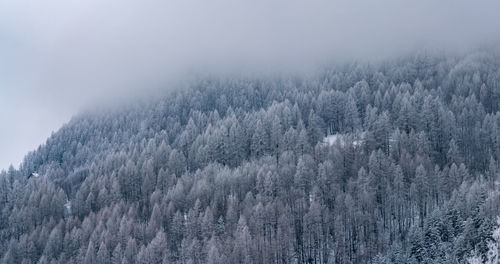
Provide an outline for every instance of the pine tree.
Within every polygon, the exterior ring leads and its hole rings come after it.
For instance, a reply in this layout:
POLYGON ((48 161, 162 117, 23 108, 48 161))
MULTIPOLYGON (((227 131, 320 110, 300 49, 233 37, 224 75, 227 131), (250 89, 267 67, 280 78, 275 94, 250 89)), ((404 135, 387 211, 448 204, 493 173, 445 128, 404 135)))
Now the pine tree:
POLYGON ((252 155, 255 157, 259 157, 263 155, 268 152, 267 151, 269 146, 269 138, 266 131, 265 130, 261 121, 259 120, 256 125, 254 135, 253 133, 252 140, 251 148, 252 150, 252 155))
POLYGON ((478 251, 472 252, 472 256, 467 259, 469 264, 477 264, 482 263, 491 264, 495 264, 499 263, 500 259, 500 254, 499 256, 500 248, 500 216, 497 219, 497 224, 495 228, 492 233, 491 238, 487 240, 488 250, 484 256, 479 254, 478 251))
POLYGON ((122 247, 120 243, 119 242, 113 251, 111 257, 111 264, 119 264, 121 263, 123 258, 123 254, 122 247))
POLYGON ((103 264, 110 264, 111 262, 111 261, 108 250, 105 245, 104 242, 101 242, 100 246, 97 253, 96 259, 96 263, 103 264))
POLYGON ((423 227, 425 218, 426 218, 429 189, 429 183, 426 170, 425 169, 422 165, 419 165, 416 170, 414 183, 415 183, 417 195, 417 202, 416 200, 419 210, 419 212, 420 226, 423 227))
POLYGON ((91 241, 89 243, 82 263, 87 264, 89 264, 96 263, 95 248, 94 243, 95 242, 91 241))
POLYGON ((237 227, 235 231, 234 238, 235 239, 234 244, 233 253, 232 251, 233 257, 233 263, 251 263, 250 246, 252 242, 246 220, 244 216, 240 216, 237 227))

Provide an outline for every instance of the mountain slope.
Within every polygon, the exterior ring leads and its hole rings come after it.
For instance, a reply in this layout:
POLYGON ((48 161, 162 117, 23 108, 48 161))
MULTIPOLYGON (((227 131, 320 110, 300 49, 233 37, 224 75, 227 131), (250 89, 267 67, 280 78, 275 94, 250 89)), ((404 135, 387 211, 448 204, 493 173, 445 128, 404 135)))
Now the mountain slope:
POLYGON ((0 254, 3 263, 365 263, 370 261, 419 262, 445 263, 464 260, 476 249, 485 254, 494 218, 500 209, 497 186, 500 151, 500 68, 496 54, 476 53, 463 57, 418 55, 376 65, 356 64, 336 67, 310 78, 206 79, 198 81, 186 90, 167 93, 163 98, 100 113, 83 113, 76 117, 49 138, 46 143, 27 155, 19 169, 0 173, 0 254), (342 144, 323 144, 325 136, 342 134, 342 144), (32 172, 37 172, 41 177, 28 179, 32 172))

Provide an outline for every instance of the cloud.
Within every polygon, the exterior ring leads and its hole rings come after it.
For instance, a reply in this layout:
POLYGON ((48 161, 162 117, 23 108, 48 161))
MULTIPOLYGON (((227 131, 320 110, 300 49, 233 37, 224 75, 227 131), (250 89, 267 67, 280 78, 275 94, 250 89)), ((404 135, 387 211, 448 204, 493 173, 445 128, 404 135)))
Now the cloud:
POLYGON ((72 115, 82 106, 100 100, 109 100, 132 93, 145 93, 153 87, 168 86, 169 82, 193 72, 223 73, 252 71, 259 72, 288 71, 308 69, 327 62, 353 60, 378 60, 424 48, 460 52, 488 42, 496 42, 500 36, 500 17, 497 13, 500 8, 499 1, 427 0, 420 1, 330 0, 150 0, 146 1, 128 0, 52 0, 40 1, 18 0, 0 0, 0 112, 0 131, 0 146, 9 146, 0 150, 0 168, 11 162, 18 163, 20 154, 10 156, 14 149, 23 153, 33 148, 72 115), (28 128, 25 123, 38 125, 28 128))

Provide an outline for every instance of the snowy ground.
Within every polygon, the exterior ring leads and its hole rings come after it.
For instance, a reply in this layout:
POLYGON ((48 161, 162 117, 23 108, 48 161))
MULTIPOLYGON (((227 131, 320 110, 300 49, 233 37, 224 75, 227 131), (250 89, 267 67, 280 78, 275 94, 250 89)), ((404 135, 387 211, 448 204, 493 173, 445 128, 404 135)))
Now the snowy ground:
POLYGON ((334 145, 335 144, 339 144, 342 146, 346 146, 344 145, 348 142, 354 146, 359 146, 362 144, 364 137, 365 132, 361 133, 357 137, 353 134, 334 134, 326 136, 323 140, 324 143, 329 145, 330 146, 334 145), (349 140, 348 136, 349 137, 352 137, 353 135, 355 140, 349 140))
POLYGON ((332 134, 334 135, 329 135, 324 138, 323 141, 325 143, 331 146, 332 145, 334 145, 337 141, 342 140, 342 135, 340 134, 332 134))

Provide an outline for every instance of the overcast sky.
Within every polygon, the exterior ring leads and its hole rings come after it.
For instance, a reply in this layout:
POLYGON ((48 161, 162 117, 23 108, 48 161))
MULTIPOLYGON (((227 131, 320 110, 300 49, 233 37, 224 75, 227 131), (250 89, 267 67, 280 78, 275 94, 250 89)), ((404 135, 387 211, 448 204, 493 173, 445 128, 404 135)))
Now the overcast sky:
POLYGON ((389 0, 385 1, 289 0, 142 0, 0 0, 0 170, 12 164, 17 167, 26 153, 44 142, 48 136, 66 122, 84 106, 135 93, 148 93, 149 87, 168 86, 170 81, 192 72, 209 70, 221 74, 236 69, 240 71, 287 71, 313 67, 325 62, 354 59, 381 59, 424 48, 451 51, 464 51, 484 43, 497 41, 500 35, 500 1, 423 0, 415 1, 389 0))

